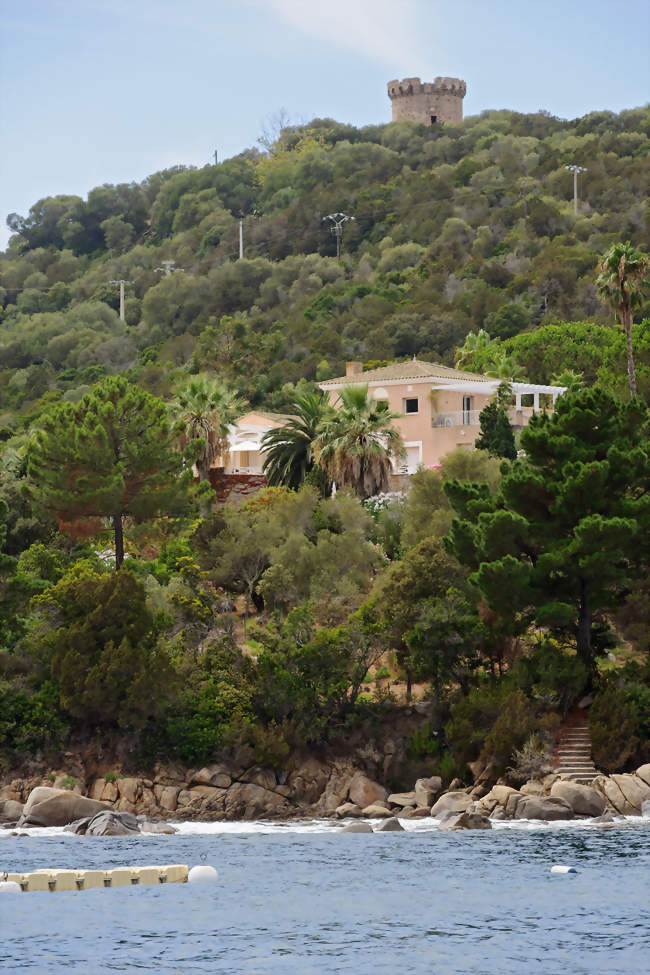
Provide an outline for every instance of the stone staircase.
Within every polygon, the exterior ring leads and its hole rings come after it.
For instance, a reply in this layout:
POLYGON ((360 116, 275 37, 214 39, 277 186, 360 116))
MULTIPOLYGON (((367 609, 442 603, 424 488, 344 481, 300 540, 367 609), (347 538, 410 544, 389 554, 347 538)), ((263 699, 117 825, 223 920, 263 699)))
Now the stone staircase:
POLYGON ((554 753, 554 771, 577 783, 590 784, 598 773, 591 757, 591 744, 588 723, 572 723, 563 725, 559 730, 554 753))

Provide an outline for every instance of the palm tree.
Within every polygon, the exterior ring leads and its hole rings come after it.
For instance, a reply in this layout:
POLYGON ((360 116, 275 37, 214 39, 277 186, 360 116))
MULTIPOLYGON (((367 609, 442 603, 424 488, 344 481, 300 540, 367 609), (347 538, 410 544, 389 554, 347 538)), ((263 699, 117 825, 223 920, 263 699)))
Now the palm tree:
POLYGON ((313 444, 322 421, 332 412, 325 393, 319 391, 315 393, 309 392, 296 396, 292 405, 292 414, 283 425, 267 432, 262 439, 262 450, 265 455, 263 470, 269 484, 277 486, 282 485, 292 489, 298 489, 314 466, 313 444))
POLYGON ((501 349, 497 349, 485 363, 485 373, 489 376, 509 383, 515 381, 522 380, 526 377, 524 371, 514 358, 501 349))
POLYGON ((618 314, 626 336, 627 348, 627 367, 629 387, 631 396, 636 395, 636 382, 632 343, 633 308, 642 304, 650 288, 650 261, 648 256, 632 246, 629 242, 614 244, 599 263, 600 273, 596 282, 597 293, 601 300, 618 314))
POLYGON ((455 362, 458 367, 473 370, 483 369, 486 361, 491 361, 499 344, 498 339, 492 339, 484 329, 480 329, 477 334, 472 331, 467 334, 463 345, 456 350, 455 362))
POLYGON ((340 407, 322 422, 314 444, 314 459, 327 473, 330 479, 341 487, 351 488, 362 498, 369 497, 387 489, 392 459, 403 457, 404 449, 400 434, 390 423, 400 415, 390 411, 384 402, 378 402, 368 395, 368 386, 345 386, 340 393, 340 407))
POLYGON ((184 438, 189 441, 200 441, 195 462, 200 482, 209 481, 209 472, 212 465, 218 457, 223 456, 228 450, 229 429, 244 409, 245 403, 236 393, 221 381, 204 376, 196 376, 180 389, 174 409, 182 424, 184 438))

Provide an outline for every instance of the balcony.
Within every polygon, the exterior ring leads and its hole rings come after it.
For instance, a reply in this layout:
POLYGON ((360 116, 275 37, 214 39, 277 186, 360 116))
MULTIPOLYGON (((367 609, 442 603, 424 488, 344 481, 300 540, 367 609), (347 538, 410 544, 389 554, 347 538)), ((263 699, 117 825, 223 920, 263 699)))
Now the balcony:
POLYGON ((448 428, 457 427, 478 426, 479 422, 480 410, 463 410, 461 411, 439 413, 435 415, 432 420, 432 427, 437 428, 444 427, 448 428))

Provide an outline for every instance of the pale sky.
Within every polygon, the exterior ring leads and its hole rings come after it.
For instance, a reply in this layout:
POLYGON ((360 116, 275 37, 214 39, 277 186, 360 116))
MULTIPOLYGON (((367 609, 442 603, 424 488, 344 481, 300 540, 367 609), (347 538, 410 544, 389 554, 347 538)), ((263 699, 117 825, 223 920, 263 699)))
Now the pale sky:
POLYGON ((0 248, 7 244, 6 214, 13 211, 24 215, 39 198, 60 193, 82 195, 100 184, 138 181, 157 170, 176 164, 204 165, 217 149, 221 160, 255 144, 265 121, 282 108, 296 121, 324 115, 357 125, 390 121, 386 81, 418 74, 424 81, 446 74, 467 80, 466 116, 487 109, 544 110, 569 119, 597 109, 621 110, 648 103, 650 88, 647 47, 650 30, 649 0, 538 0, 222 0, 0 0, 0 248))

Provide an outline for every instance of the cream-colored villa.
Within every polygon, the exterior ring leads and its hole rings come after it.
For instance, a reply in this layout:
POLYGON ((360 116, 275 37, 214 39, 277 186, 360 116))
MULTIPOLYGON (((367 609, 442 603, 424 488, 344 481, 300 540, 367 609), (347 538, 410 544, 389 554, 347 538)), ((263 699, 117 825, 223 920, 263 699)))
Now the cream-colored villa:
MULTIPOLYGON (((370 394, 378 401, 386 401, 391 410, 402 415, 395 423, 403 438, 406 456, 398 473, 414 473, 420 466, 435 467, 450 450, 458 447, 471 448, 479 433, 479 414, 496 391, 501 380, 415 359, 364 372, 361 362, 347 362, 345 376, 320 383, 320 387, 328 393, 332 405, 336 407, 340 389, 347 385, 367 385, 370 394)), ((533 413, 539 411, 544 397, 544 406, 552 407, 566 388, 561 387, 511 382, 515 403, 510 412, 510 422, 516 429, 525 426, 533 413)))
MULTIPOLYGON (((479 414, 498 388, 501 380, 419 360, 411 360, 364 372, 361 362, 347 362, 345 376, 321 382, 319 387, 328 393, 331 405, 336 408, 341 390, 347 385, 367 385, 369 392, 376 400, 387 402, 390 409, 402 415, 394 422, 403 437, 406 454, 395 474, 413 474, 420 466, 434 468, 450 450, 458 447, 471 448, 479 434, 479 414)), ((262 438, 266 432, 284 424, 286 415, 252 411, 241 417, 230 430, 230 455, 218 464, 225 475, 261 476, 263 463, 262 438)), ((510 421, 515 428, 524 427, 532 415, 543 407, 552 408, 565 387, 512 382, 515 404, 510 410, 510 421)))

